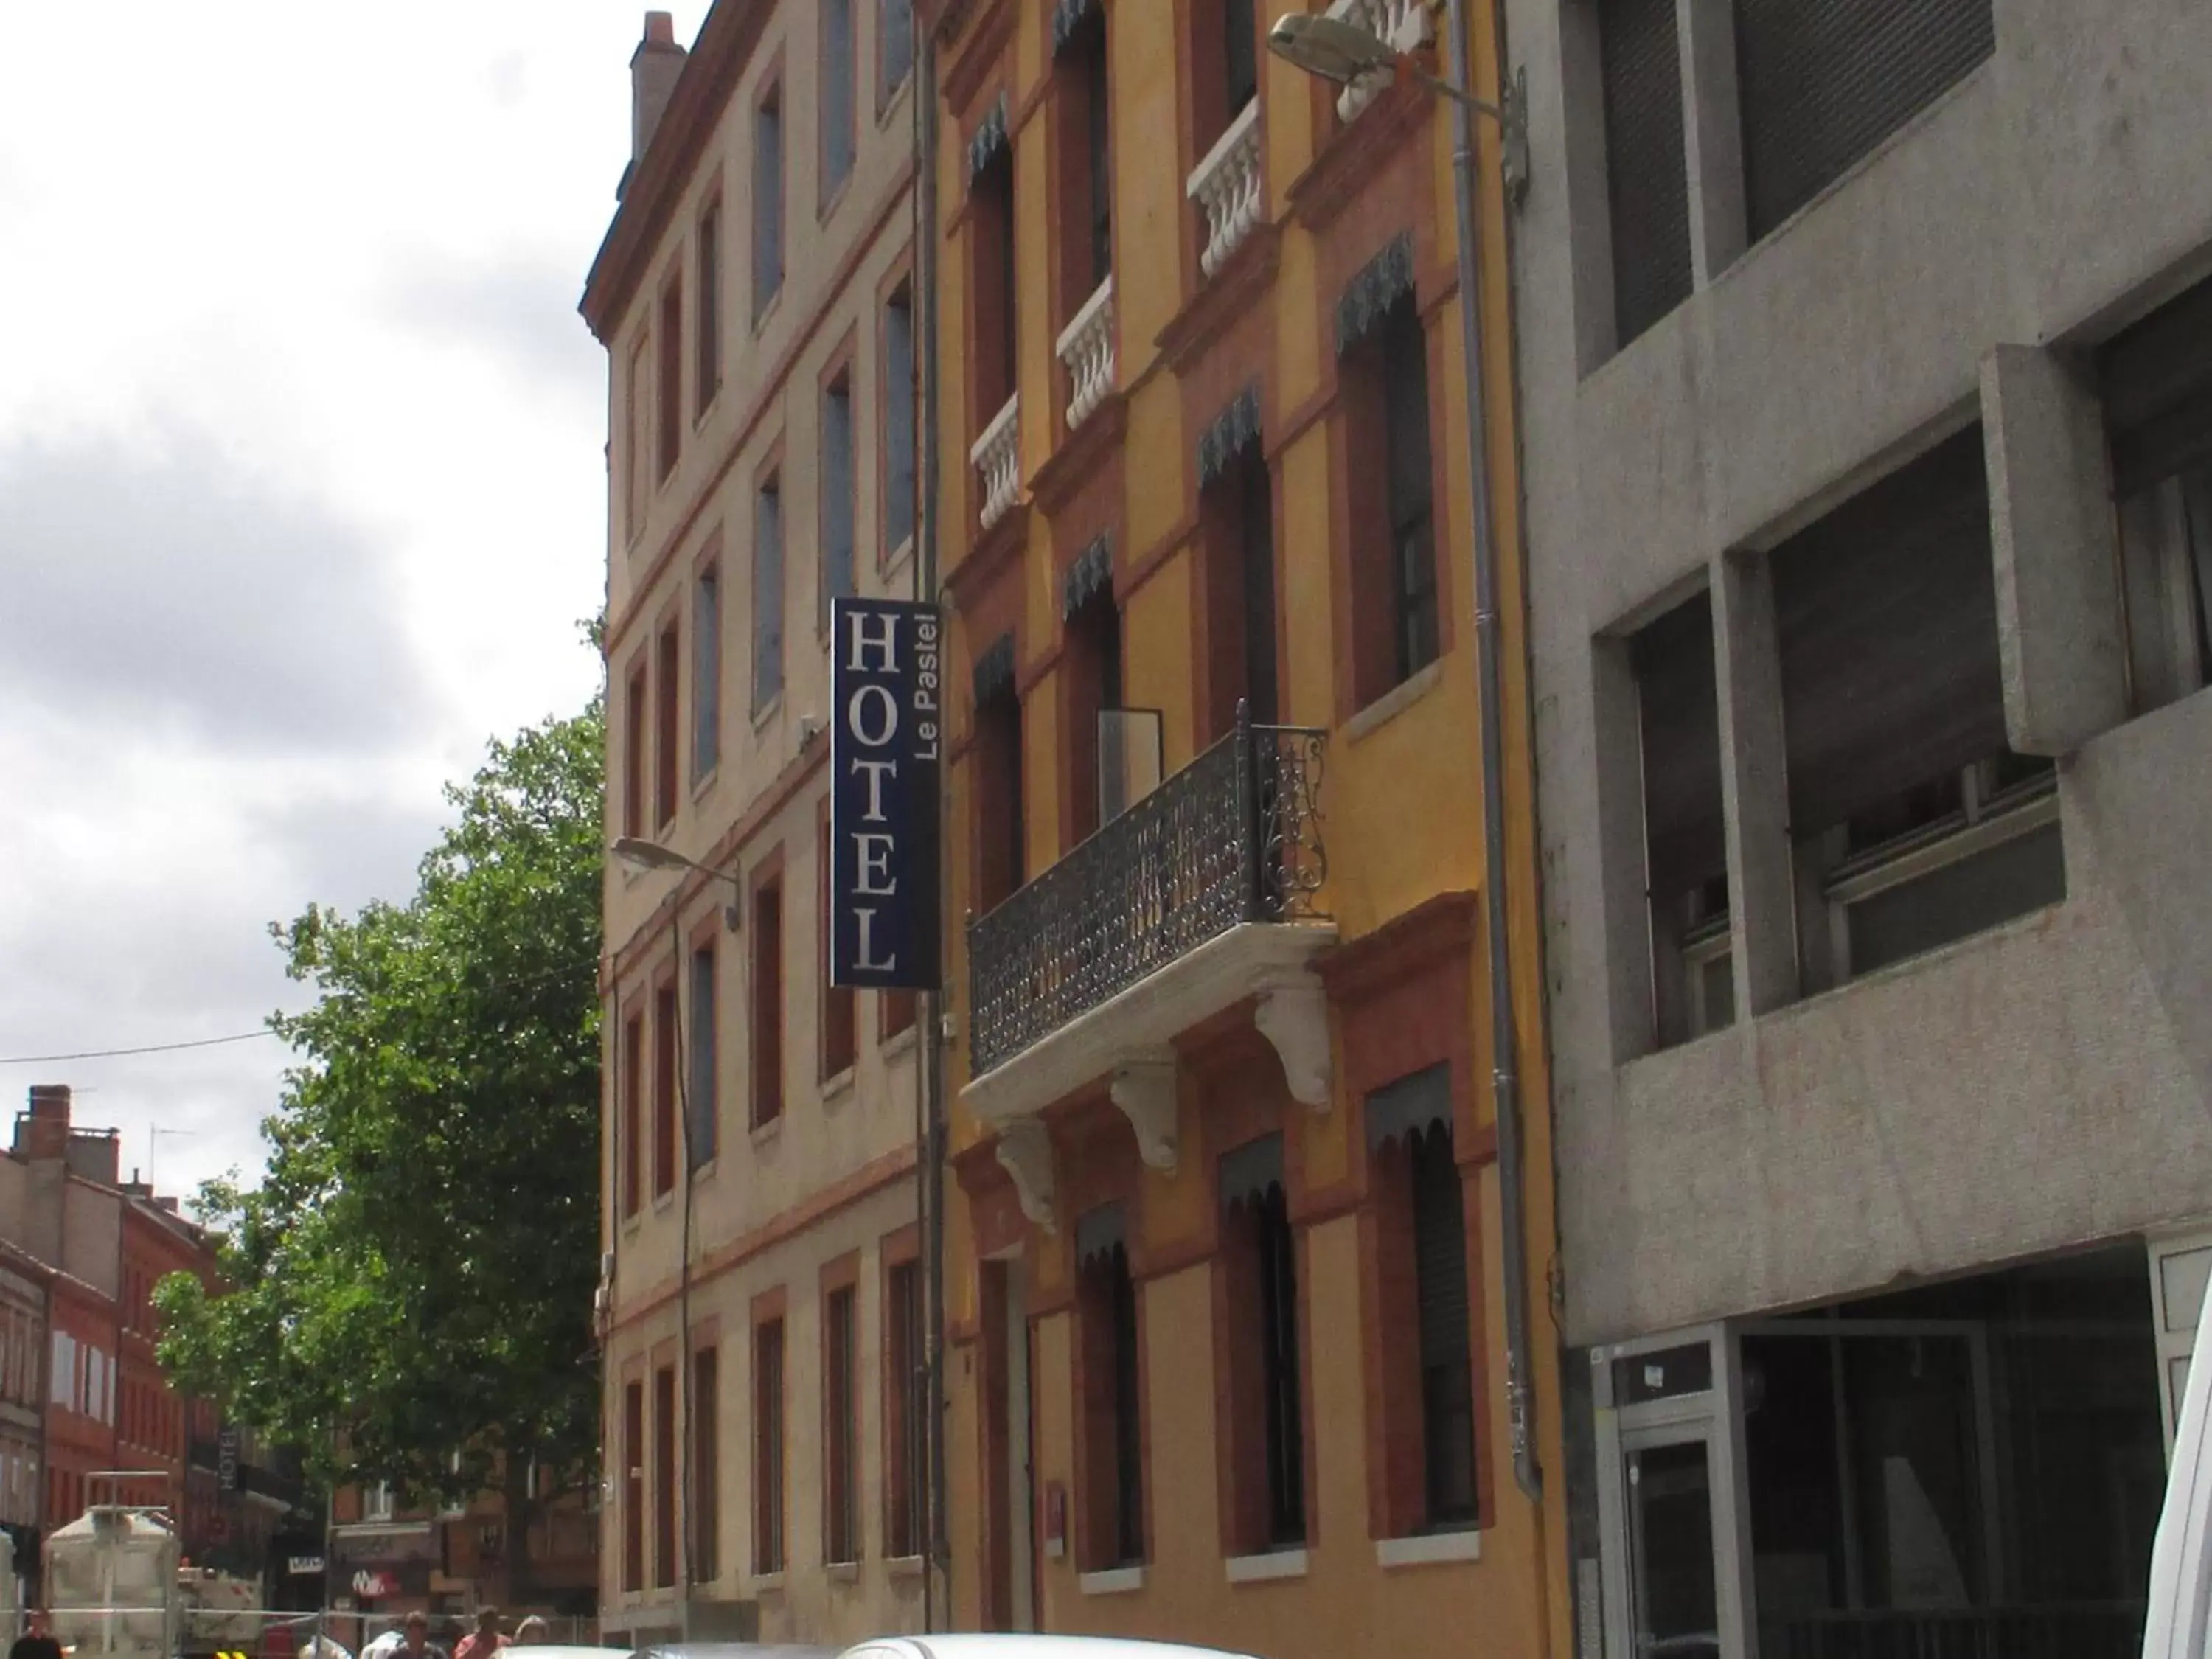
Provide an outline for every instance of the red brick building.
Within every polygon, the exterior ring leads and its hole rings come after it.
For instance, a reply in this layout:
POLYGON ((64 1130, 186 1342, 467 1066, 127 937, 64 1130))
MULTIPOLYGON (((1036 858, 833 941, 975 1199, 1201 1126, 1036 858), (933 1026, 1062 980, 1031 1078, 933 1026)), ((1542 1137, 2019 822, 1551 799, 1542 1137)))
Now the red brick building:
POLYGON ((40 1535, 102 1500, 164 1507, 178 1520, 186 1557, 252 1577, 271 1572, 289 1533, 319 1539, 319 1518, 302 1513, 297 1472, 226 1426, 214 1407, 172 1390, 158 1366, 153 1292, 165 1275, 186 1271, 213 1285, 216 1263, 211 1240, 144 1182, 122 1179, 118 1132, 75 1127, 67 1085, 35 1085, 15 1123, 13 1143, 0 1153, 0 1524, 9 1527, 20 1564, 36 1562, 40 1535), (122 1482, 96 1478, 121 1470, 141 1477, 122 1482))

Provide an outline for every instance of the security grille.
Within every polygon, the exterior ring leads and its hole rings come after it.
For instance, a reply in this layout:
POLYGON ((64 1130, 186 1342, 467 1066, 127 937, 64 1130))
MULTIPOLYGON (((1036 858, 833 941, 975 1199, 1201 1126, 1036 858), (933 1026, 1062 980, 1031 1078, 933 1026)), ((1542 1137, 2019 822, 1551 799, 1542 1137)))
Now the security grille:
POLYGON ((1692 285, 1683 109, 1675 0, 1604 0, 1600 13, 1602 98, 1607 135, 1609 204, 1617 343, 1624 347, 1689 296, 1692 285))
POLYGON ((1753 240, 1765 235, 1994 52, 1992 0, 1736 0, 1736 46, 1749 233, 1753 240))

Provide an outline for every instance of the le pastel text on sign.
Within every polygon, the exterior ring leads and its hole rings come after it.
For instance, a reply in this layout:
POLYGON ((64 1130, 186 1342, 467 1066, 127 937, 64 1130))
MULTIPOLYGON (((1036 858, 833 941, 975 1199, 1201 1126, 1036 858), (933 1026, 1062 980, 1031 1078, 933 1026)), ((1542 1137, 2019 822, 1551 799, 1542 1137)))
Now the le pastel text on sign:
POLYGON ((942 619, 933 605, 908 601, 854 598, 833 602, 830 876, 831 979, 838 986, 935 989, 939 973, 939 786, 942 740, 942 619))

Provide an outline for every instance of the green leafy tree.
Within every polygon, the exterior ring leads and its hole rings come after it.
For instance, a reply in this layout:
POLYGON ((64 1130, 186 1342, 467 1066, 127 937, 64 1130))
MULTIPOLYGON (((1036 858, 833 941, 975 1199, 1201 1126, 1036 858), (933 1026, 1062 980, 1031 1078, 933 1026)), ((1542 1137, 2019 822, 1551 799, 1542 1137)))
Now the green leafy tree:
POLYGON ((471 783, 447 790, 458 817, 420 866, 418 890, 404 907, 374 902, 350 920, 319 905, 270 931, 317 1000, 307 1012, 270 1022, 296 1050, 278 1109, 263 1125, 269 1165, 259 1186, 209 1182, 197 1207, 222 1238, 219 1287, 174 1274, 160 1287, 162 1364, 185 1389, 222 1401, 232 1417, 304 1452, 313 1474, 335 1485, 389 1480, 412 1500, 504 1491, 511 1584, 526 1582, 526 1527, 542 1504, 596 1477, 599 1392, 590 1315, 598 1269, 599 1035, 604 701, 494 744, 471 783))

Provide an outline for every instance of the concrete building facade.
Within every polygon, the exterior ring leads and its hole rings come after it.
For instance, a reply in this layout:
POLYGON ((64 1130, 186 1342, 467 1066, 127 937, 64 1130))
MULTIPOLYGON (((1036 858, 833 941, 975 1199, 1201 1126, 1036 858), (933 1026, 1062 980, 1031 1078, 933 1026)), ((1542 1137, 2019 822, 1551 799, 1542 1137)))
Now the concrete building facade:
POLYGON ((1744 0, 1504 0, 1506 36, 1529 78, 1534 185, 1515 238, 1534 659, 1581 1651, 1850 1655, 1943 1640, 2132 1650, 2177 1389, 2212 1255, 2212 889, 2202 870, 2212 788, 2207 600, 2212 594, 2212 195, 2202 78, 2212 18, 2153 0, 1884 0, 1816 9, 1744 0))
POLYGON ((830 988, 824 954, 829 600, 838 592, 912 595, 915 551, 912 34, 902 4, 720 3, 686 52, 665 14, 651 14, 634 64, 635 153, 581 308, 610 355, 609 837, 646 840, 693 862, 672 874, 610 858, 606 884, 605 1420, 602 1620, 632 1639, 732 1633, 836 1643, 923 1621, 916 1133, 918 1043, 912 997, 830 988))
MULTIPOLYGON (((1416 84, 1328 88, 1268 55, 1265 9, 1228 0, 953 0, 921 8, 936 49, 937 539, 948 627, 947 1062, 953 1188, 945 1266, 951 1626, 1176 1638, 1287 1658, 1406 1648, 1474 1631, 1501 1653, 1552 1653, 1567 1616, 1553 1555, 1559 1486, 1534 1501, 1516 1483, 1505 1357, 1507 1287, 1520 1269, 1540 1307, 1547 1250, 1516 1255, 1492 1105, 1485 905, 1510 911, 1531 1168, 1547 1169, 1534 884, 1485 895, 1470 544, 1474 510, 1457 284, 1479 281, 1492 473, 1511 477, 1510 377, 1498 134, 1481 134, 1480 215, 1491 264, 1463 273, 1455 252, 1449 108, 1416 84)), ((1329 9, 1419 50, 1434 49, 1432 8, 1343 3, 1329 9)), ((1532 870, 1532 799, 1525 743, 1508 745, 1509 851, 1532 870)), ((1552 1348, 1534 1358, 1535 1463, 1557 1422, 1552 1348)), ((1526 1237, 1550 1238, 1548 1191, 1528 1192, 1526 1237)), ((1526 731, 1525 681, 1508 673, 1505 727, 1526 731)), ((1478 22, 1474 80, 1498 84, 1488 27, 1478 22)), ((1511 490, 1498 490, 1494 528, 1510 550, 1517 528, 1511 490)), ((1510 617, 1520 586, 1510 552, 1502 587, 1510 617)))

